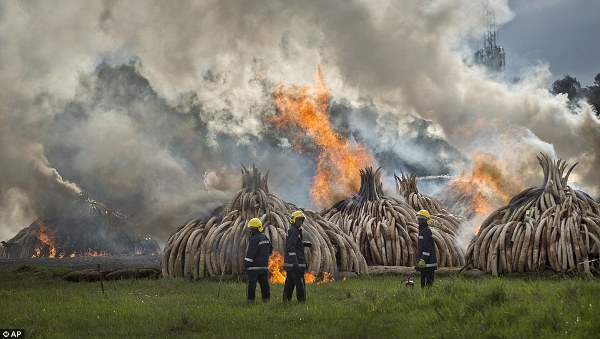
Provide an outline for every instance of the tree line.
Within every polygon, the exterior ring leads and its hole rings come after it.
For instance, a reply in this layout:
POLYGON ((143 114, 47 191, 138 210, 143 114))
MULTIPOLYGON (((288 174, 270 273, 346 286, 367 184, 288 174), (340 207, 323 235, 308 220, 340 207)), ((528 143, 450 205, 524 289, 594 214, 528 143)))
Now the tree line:
POLYGON ((594 107, 596 115, 600 118, 600 72, 594 78, 594 85, 582 88, 579 82, 576 78, 567 74, 561 79, 557 80, 553 83, 551 92, 555 95, 561 93, 567 94, 569 100, 572 102, 583 99, 589 103, 594 107))

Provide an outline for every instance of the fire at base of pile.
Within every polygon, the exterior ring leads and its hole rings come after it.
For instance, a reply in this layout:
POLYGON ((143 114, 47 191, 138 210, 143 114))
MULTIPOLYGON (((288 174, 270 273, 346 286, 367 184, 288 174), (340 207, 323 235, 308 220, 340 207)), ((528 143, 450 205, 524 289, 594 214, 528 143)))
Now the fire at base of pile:
MULTIPOLYGON (((269 273, 269 283, 274 284, 284 285, 287 275, 287 271, 284 270, 284 258, 282 254, 275 250, 269 258, 268 267, 269 273)), ((332 277, 330 272, 322 272, 322 277, 317 276, 314 271, 308 271, 304 273, 304 282, 307 284, 312 284, 314 283, 318 284, 332 282, 336 279, 332 277)))
POLYGON ((30 226, 23 228, 15 237, 4 243, 0 250, 0 258, 56 258, 82 256, 100 256, 116 254, 123 255, 157 255, 161 252, 158 243, 153 239, 137 235, 130 231, 131 225, 124 216, 101 203, 91 199, 83 193, 71 206, 63 206, 64 210, 59 214, 36 219, 30 226))
MULTIPOLYGON (((284 253, 286 236, 291 213, 299 208, 288 203, 269 192, 267 181, 268 174, 263 177, 254 166, 251 172, 243 166, 242 173, 242 188, 220 212, 215 211, 209 220, 194 219, 186 223, 171 235, 166 244, 161 263, 162 274, 166 277, 187 277, 195 279, 227 273, 236 276, 245 272, 244 261, 250 232, 246 226, 251 218, 257 217, 262 221, 265 235, 269 238, 276 252, 284 253)), ((334 224, 328 222, 313 212, 305 211, 305 221, 302 227, 304 239, 312 242, 313 246, 305 251, 309 270, 318 275, 327 272, 336 275, 339 270, 360 273, 367 273, 366 262, 353 239, 345 234, 334 224)))
POLYGON ((544 172, 544 182, 542 187, 528 188, 512 198, 509 204, 493 212, 482 224, 476 237, 472 239, 467 251, 467 259, 473 262, 473 267, 490 272, 495 276, 503 273, 524 272, 542 272, 548 268, 556 272, 565 272, 569 271, 590 273, 590 259, 598 258, 600 246, 600 206, 585 193, 574 189, 567 185, 568 178, 575 165, 571 166, 565 174, 567 164, 561 160, 553 161, 544 153, 538 160, 544 172))
MULTIPOLYGON (((360 171, 361 179, 360 191, 355 195, 337 203, 330 209, 322 213, 324 218, 338 225, 344 232, 352 237, 359 245, 360 250, 369 265, 404 266, 413 266, 417 263, 418 227, 416 220, 416 210, 407 204, 395 198, 384 195, 380 175, 380 169, 374 171, 371 167, 360 171)), ((464 254, 458 243, 456 232, 457 224, 449 221, 445 215, 432 215, 431 229, 435 243, 438 266, 443 267, 464 265, 465 261, 464 254)))

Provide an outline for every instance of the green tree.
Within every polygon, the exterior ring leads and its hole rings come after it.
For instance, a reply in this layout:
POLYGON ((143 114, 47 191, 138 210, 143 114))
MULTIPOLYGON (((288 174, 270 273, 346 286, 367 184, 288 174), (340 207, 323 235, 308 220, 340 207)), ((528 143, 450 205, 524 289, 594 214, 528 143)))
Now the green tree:
POLYGON ((579 97, 581 90, 581 86, 575 77, 571 77, 570 75, 566 74, 564 78, 559 80, 555 81, 552 86, 552 93, 556 95, 556 94, 563 93, 567 94, 569 100, 572 101, 578 97, 579 97))
POLYGON ((599 73, 595 76, 594 81, 595 86, 591 86, 587 87, 586 91, 586 97, 588 102, 595 108, 597 117, 600 117, 600 73, 599 73))

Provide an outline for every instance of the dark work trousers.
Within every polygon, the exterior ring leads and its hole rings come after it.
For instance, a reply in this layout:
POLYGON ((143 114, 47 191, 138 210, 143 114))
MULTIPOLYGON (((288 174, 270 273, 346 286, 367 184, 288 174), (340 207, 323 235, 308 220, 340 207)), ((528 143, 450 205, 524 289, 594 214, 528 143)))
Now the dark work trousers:
POLYGON ((434 279, 435 270, 431 269, 429 270, 421 270, 421 286, 422 288, 426 287, 430 287, 433 285, 434 279))
POLYGON ((296 288, 296 294, 297 300, 302 302, 306 300, 306 296, 304 276, 304 271, 300 269, 298 270, 287 270, 287 274, 284 287, 283 297, 283 301, 291 301, 293 294, 294 288, 296 288))
POLYGON ((264 271, 259 271, 247 270, 247 301, 254 301, 255 299, 256 286, 257 280, 261 290, 262 299, 265 301, 270 299, 270 288, 268 276, 268 272, 264 271))

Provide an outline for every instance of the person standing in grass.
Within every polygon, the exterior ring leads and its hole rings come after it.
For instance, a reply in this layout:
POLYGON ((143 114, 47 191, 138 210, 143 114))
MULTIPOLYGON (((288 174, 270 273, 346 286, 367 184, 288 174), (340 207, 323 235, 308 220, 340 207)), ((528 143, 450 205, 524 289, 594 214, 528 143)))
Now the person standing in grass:
POLYGON ((246 255, 244 260, 247 277, 247 300, 254 303, 257 281, 260 287, 263 301, 269 301, 270 297, 270 288, 268 274, 268 260, 272 250, 272 246, 267 236, 263 233, 263 226, 261 221, 257 218, 252 218, 248 223, 247 227, 250 228, 250 237, 246 255))
POLYGON ((292 213, 291 218, 291 227, 288 229, 285 246, 284 267, 287 275, 284 286, 283 301, 287 302, 291 301, 294 289, 296 287, 296 297, 299 302, 304 302, 306 299, 306 293, 304 277, 304 273, 307 267, 306 260, 304 253, 304 247, 311 247, 312 245, 309 241, 303 242, 302 230, 300 229, 305 219, 305 217, 302 211, 297 210, 292 213))
POLYGON ((432 286, 434 281, 434 275, 437 268, 437 261, 434 242, 429 225, 431 221, 430 214, 425 210, 418 211, 416 216, 419 227, 418 244, 417 256, 418 262, 415 269, 421 272, 421 287, 423 288, 432 286))

